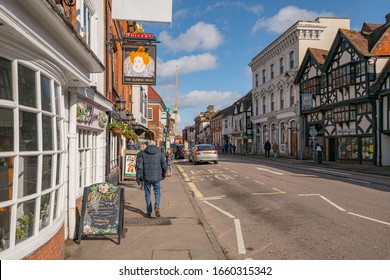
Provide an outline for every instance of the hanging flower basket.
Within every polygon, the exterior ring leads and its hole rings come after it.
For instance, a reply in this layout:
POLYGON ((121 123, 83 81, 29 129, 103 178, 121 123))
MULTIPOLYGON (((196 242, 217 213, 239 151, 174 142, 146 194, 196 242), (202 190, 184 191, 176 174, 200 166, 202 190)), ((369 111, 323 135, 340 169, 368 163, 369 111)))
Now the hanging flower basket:
POLYGON ((135 141, 139 140, 138 139, 138 136, 133 130, 129 129, 124 129, 122 133, 127 139, 131 139, 130 138, 134 140, 135 141))
POLYGON ((126 127, 122 122, 112 122, 114 123, 110 123, 108 127, 109 127, 110 130, 113 135, 121 135, 123 131, 126 127))
POLYGON ((123 134, 122 133, 123 129, 118 127, 114 128, 111 129, 112 134, 117 135, 123 134))

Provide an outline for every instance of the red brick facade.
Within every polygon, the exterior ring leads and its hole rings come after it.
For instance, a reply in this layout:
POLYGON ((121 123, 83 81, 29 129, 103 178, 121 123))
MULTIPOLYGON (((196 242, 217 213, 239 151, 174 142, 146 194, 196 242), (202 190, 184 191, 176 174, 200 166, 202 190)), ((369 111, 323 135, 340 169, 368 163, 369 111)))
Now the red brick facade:
POLYGON ((64 226, 62 226, 60 230, 57 232, 55 236, 46 243, 31 254, 23 259, 27 260, 62 260, 64 259, 65 247, 65 243, 64 226))

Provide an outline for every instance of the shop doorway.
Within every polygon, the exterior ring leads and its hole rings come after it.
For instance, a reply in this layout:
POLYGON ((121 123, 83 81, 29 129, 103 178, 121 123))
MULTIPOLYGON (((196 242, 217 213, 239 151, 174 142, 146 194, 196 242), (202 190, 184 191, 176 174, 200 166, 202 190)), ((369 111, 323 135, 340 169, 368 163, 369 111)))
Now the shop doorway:
POLYGON ((336 161, 336 139, 334 138, 328 138, 327 141, 327 160, 332 162, 336 161))

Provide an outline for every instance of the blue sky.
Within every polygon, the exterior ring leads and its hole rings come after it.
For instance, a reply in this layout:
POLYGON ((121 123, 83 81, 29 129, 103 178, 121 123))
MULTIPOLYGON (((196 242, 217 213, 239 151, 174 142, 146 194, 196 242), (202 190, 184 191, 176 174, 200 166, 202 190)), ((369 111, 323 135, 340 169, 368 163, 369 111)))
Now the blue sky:
POLYGON ((148 33, 154 33, 160 42, 157 48, 157 83, 154 87, 162 97, 165 103, 172 111, 175 102, 176 86, 176 64, 179 70, 179 84, 178 88, 179 96, 179 135, 183 127, 194 124, 194 117, 206 109, 208 105, 214 105, 215 110, 226 108, 251 90, 251 72, 248 65, 253 57, 266 47, 298 20, 314 20, 320 16, 351 18, 351 29, 359 30, 364 22, 385 24, 385 15, 390 12, 390 0, 374 0, 370 1, 356 0, 351 1, 343 0, 305 0, 287 1, 283 0, 265 1, 239 1, 231 0, 217 1, 195 0, 173 0, 172 25, 157 23, 143 23, 144 30, 148 33))

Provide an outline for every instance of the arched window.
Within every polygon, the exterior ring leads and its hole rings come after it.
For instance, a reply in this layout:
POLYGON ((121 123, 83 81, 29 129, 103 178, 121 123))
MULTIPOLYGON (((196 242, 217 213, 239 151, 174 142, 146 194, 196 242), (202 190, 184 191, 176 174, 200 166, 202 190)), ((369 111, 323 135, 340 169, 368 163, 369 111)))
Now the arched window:
POLYGON ((287 144, 287 127, 285 123, 283 121, 280 125, 280 144, 287 144))
POLYGON ((295 52, 293 49, 289 54, 289 68, 292 69, 295 67, 295 52))
POLYGON ((277 143, 277 139, 278 129, 275 123, 274 122, 271 126, 271 137, 270 142, 273 143, 275 143, 273 142, 277 143))
POLYGON ((271 64, 270 67, 270 79, 273 79, 274 77, 274 64, 271 64))
POLYGON ((280 110, 283 110, 284 108, 284 92, 282 88, 280 91, 280 110))
POLYGON ((275 110, 274 97, 274 93, 271 93, 270 98, 270 100, 271 110, 269 111, 273 112, 275 110))
POLYGON ((266 112, 266 99, 264 95, 262 98, 262 103, 263 109, 262 113, 265 114, 266 112))
POLYGON ((263 128, 263 143, 265 143, 269 138, 269 130, 267 125, 264 125, 263 128))
POLYGON ((289 89, 290 105, 290 107, 294 105, 295 101, 294 87, 292 84, 289 89))
POLYGON ((256 112, 255 110, 256 115, 259 115, 259 101, 257 97, 255 100, 255 106, 256 106, 255 108, 256 112))
POLYGON ((284 73, 284 57, 281 57, 279 60, 279 73, 280 75, 284 73))

